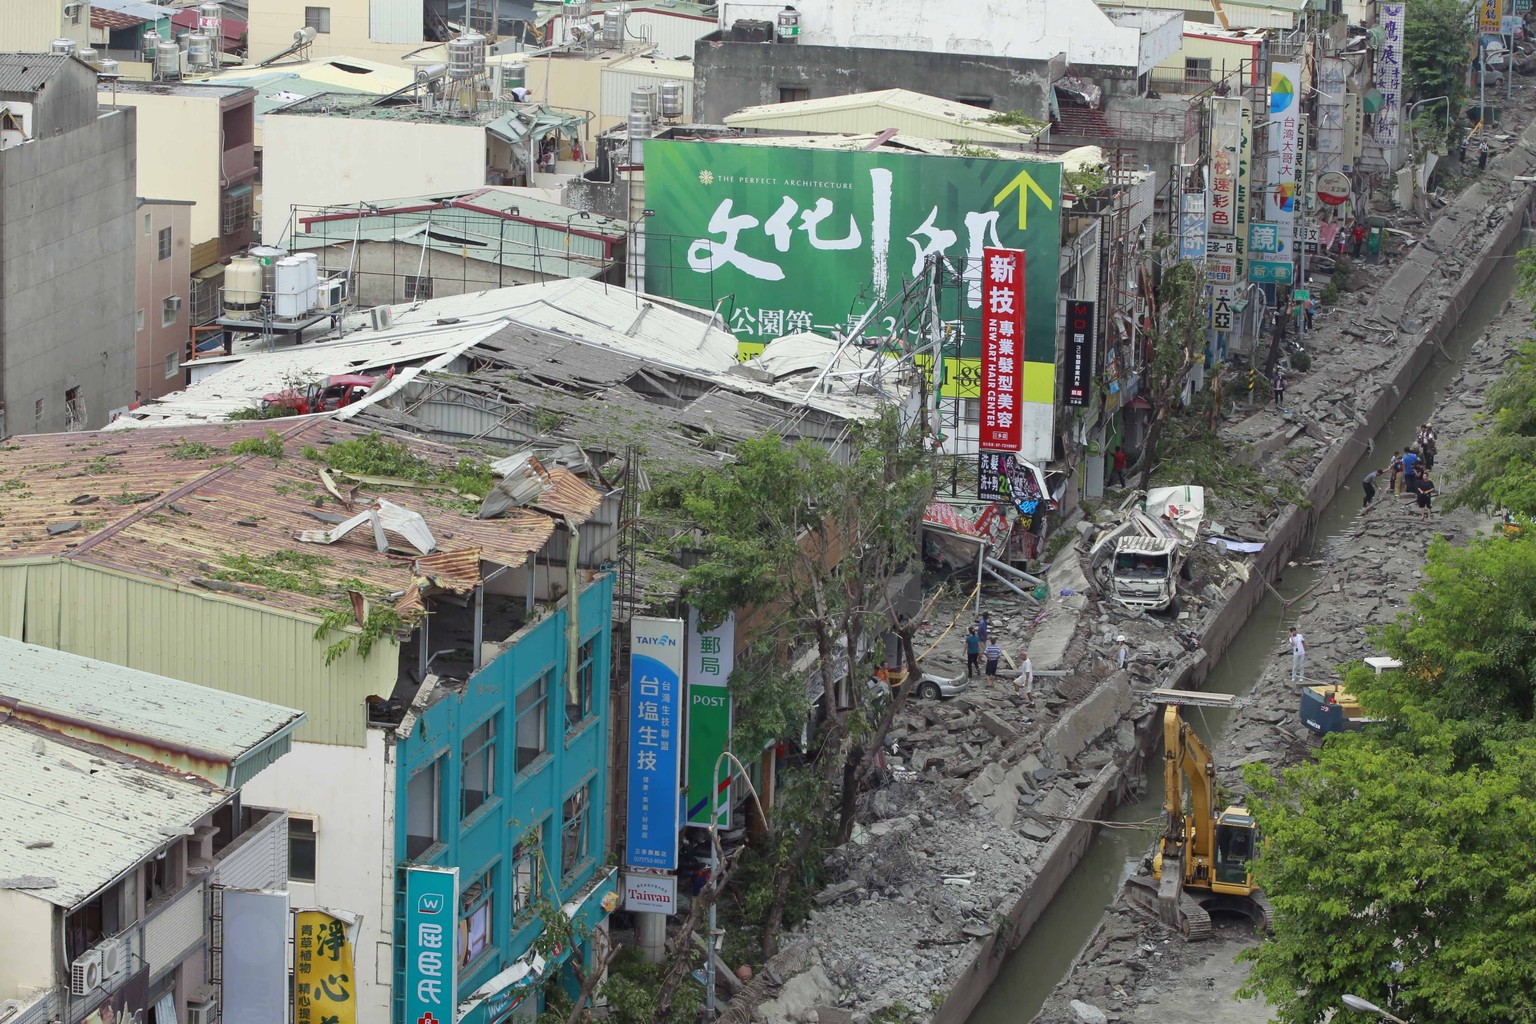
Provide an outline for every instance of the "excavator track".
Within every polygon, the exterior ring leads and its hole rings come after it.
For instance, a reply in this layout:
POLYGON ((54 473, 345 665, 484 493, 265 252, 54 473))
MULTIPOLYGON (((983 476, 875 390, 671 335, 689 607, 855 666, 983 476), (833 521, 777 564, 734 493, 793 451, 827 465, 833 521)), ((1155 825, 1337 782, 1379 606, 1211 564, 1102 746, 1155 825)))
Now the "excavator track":
POLYGON ((1211 937, 1212 923, 1209 912, 1188 891, 1179 893, 1177 902, 1171 905, 1161 892, 1161 883, 1149 875, 1138 875, 1126 880, 1124 891, 1133 906, 1171 928, 1175 928, 1189 941, 1202 941, 1211 937))

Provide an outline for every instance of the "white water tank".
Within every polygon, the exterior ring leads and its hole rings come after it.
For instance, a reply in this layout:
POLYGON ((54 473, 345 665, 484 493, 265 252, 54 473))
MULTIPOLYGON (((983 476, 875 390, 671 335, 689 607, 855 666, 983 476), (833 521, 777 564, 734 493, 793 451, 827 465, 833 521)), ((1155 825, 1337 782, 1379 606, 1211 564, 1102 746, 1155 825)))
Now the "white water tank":
POLYGON ((296 257, 286 257, 277 261, 275 268, 275 285, 273 293, 273 311, 276 316, 282 318, 296 318, 306 312, 305 298, 306 292, 304 263, 296 257))
POLYGON ((304 289, 304 309, 308 310, 316 308, 319 304, 319 278, 318 257, 313 253, 300 253, 292 257, 301 262, 302 278, 304 289))
POLYGON ((188 46, 187 51, 189 64, 198 67, 205 67, 213 64, 213 42, 211 37, 200 32, 191 34, 188 38, 188 46))
POLYGON ((151 62, 155 59, 161 39, 157 31, 151 29, 144 32, 141 37, 141 55, 146 62, 151 62))
POLYGON ((656 89, 650 86, 646 86, 631 89, 630 111, 646 111, 654 121, 658 111, 658 99, 656 89))
POLYGON ((600 42, 603 47, 610 49, 621 49, 624 43, 625 29, 625 22, 627 10, 624 6, 620 6, 604 11, 602 16, 600 42))
POLYGON ((287 250, 280 247, 264 246, 252 246, 248 251, 250 256, 256 259, 263 268, 264 277, 262 290, 270 294, 275 291, 275 283, 276 263, 288 255, 287 250))
POLYGON ((76 50, 75 55, 78 59, 86 63, 99 68, 100 54, 94 47, 84 47, 76 50))
POLYGON ((474 77, 474 42, 467 36, 463 36, 447 42, 448 72, 450 78, 457 80, 466 80, 474 77))
POLYGON ((261 303, 263 287, 263 269, 258 260, 251 256, 234 256, 224 272, 223 305, 225 318, 247 319, 257 311, 261 303))
POLYGON ((651 114, 645 110, 631 110, 627 124, 630 162, 635 165, 643 165, 644 142, 653 135, 651 114))
POLYGON ((155 64, 155 73, 162 78, 175 78, 180 76, 181 62, 181 48, 174 42, 162 42, 156 47, 155 64))
POLYGON ((98 64, 98 78, 104 81, 112 81, 121 78, 119 61, 111 58, 103 58, 98 64))
POLYGON ((75 53, 78 47, 77 43, 74 39, 68 38, 59 38, 53 40, 50 45, 51 53, 57 55, 67 55, 75 53))

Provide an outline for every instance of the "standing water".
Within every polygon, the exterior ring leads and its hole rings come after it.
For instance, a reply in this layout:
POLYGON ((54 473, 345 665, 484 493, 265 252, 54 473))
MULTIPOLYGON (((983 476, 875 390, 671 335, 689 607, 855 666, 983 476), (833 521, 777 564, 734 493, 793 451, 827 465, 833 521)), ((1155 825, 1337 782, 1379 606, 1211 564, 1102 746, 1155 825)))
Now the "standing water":
MULTIPOLYGON (((1142 827, 1101 829, 1078 865, 1021 944, 1009 957, 995 982, 969 1018, 969 1024, 1015 1024, 1032 1019, 1071 968, 1072 962, 1096 929, 1103 912, 1149 852, 1162 824, 1163 779, 1160 770, 1149 774, 1144 795, 1119 805, 1108 820, 1142 827)), ((1372 465, 1385 466, 1392 450, 1413 442, 1418 426, 1429 420, 1465 360, 1470 347, 1511 296, 1514 279, 1513 259, 1499 259, 1442 349, 1449 358, 1436 356, 1374 439, 1374 450, 1368 457, 1365 450, 1346 480, 1353 482, 1372 465)), ((1275 653, 1283 647, 1282 637, 1291 621, 1279 599, 1268 593, 1210 672, 1208 690, 1242 695, 1276 662, 1275 653)), ((1323 550, 1351 526, 1359 507, 1359 486, 1352 483, 1325 507, 1301 557, 1323 550)), ((1209 746, 1216 750, 1230 711, 1191 707, 1185 714, 1209 746)), ((1287 600, 1301 594, 1315 582, 1319 572, 1298 566, 1285 572, 1275 588, 1287 600)), ((1531 243, 1529 231, 1518 238, 1509 253, 1531 243)), ((1148 759, 1154 769, 1161 759, 1148 759)))

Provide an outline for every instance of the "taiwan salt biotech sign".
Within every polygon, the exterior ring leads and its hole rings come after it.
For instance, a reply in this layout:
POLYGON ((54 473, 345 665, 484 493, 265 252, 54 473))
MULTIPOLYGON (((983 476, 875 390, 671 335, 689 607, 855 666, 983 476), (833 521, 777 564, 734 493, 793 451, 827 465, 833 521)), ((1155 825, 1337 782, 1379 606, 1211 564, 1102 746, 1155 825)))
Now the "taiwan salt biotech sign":
POLYGON ((682 619, 635 616, 631 623, 627 842, 625 861, 630 867, 669 871, 676 869, 678 854, 678 818, 681 772, 679 743, 682 733, 682 687, 684 624, 682 619))

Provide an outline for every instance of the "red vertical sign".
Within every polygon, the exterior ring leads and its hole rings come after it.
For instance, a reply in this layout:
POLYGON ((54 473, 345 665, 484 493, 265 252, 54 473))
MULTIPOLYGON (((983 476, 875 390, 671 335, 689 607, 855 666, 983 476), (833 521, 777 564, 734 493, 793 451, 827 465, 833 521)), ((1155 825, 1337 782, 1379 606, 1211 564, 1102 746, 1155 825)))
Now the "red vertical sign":
POLYGON ((981 450, 1016 452, 1022 447, 1021 403, 1024 365, 1025 285, 1025 253, 1021 250, 988 247, 983 250, 982 358, 980 387, 981 417, 979 444, 981 450))

